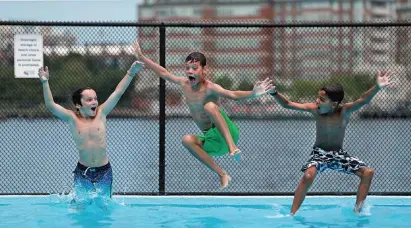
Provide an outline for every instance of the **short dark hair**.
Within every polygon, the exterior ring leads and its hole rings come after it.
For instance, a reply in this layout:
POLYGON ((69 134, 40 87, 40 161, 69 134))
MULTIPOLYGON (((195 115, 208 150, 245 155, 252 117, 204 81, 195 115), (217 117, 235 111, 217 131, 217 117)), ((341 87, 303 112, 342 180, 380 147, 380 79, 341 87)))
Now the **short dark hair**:
MULTIPOLYGON (((74 92, 73 91, 72 98, 72 103, 73 101, 74 105, 78 105, 77 104, 81 106, 82 104, 81 105, 82 92, 85 90, 90 90, 88 89, 92 90, 92 88, 88 87, 84 87, 79 89, 74 92)), ((77 111, 79 111, 78 108, 77 111)))
POLYGON ((328 84, 319 89, 325 91, 327 95, 331 101, 341 103, 344 97, 344 90, 342 85, 337 83, 331 83, 333 84, 328 84))
POLYGON ((205 55, 199 52, 193 52, 189 54, 186 58, 185 62, 194 62, 199 61, 201 66, 203 67, 206 66, 206 59, 205 55))

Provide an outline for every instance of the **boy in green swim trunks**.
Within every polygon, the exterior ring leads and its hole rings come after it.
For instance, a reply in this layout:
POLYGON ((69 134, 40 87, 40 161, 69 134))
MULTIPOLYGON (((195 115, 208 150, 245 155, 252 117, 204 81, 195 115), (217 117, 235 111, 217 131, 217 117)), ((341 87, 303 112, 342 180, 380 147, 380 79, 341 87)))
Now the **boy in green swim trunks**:
POLYGON ((211 156, 220 156, 228 154, 239 160, 240 151, 236 145, 239 135, 237 126, 231 121, 220 107, 219 97, 222 97, 236 100, 252 98, 258 97, 268 92, 271 86, 271 82, 268 78, 262 82, 257 82, 252 91, 232 91, 224 89, 217 84, 205 79, 205 74, 207 73, 206 60, 205 56, 198 52, 193 52, 186 58, 185 65, 185 69, 186 77, 181 77, 174 75, 158 64, 145 57, 142 53, 139 44, 135 43, 134 48, 135 54, 138 60, 142 61, 147 67, 155 72, 160 77, 170 82, 180 85, 184 94, 192 117, 197 125, 203 133, 203 136, 189 135, 183 136, 182 142, 185 148, 189 150, 192 155, 214 172, 219 175, 221 188, 227 187, 231 179, 229 175, 224 170, 218 166, 211 156))

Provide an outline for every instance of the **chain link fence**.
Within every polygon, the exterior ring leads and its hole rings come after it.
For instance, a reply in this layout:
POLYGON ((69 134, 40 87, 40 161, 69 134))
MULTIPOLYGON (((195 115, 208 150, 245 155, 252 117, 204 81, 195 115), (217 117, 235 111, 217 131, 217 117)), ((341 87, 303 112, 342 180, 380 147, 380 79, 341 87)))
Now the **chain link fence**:
MULTIPOLYGON (((230 90, 251 90, 254 83, 267 77, 273 79, 278 91, 297 102, 313 102, 320 86, 330 82, 340 82, 345 88, 345 102, 357 99, 374 84, 377 70, 391 70, 395 72, 398 83, 378 94, 371 103, 354 114, 346 130, 345 148, 349 153, 360 158, 376 171, 370 194, 408 194, 410 190, 411 156, 408 152, 411 142, 409 118, 411 114, 410 87, 409 24, 390 23, 382 24, 291 24, 285 25, 261 23, 235 24, 216 24, 210 23, 183 25, 174 24, 30 23, 2 23, 0 27, 0 103, 0 194, 37 194, 70 192, 78 155, 68 127, 64 122, 51 115, 44 105, 41 84, 38 78, 14 78, 14 38, 16 34, 39 34, 43 35, 44 63, 50 70, 50 85, 55 102, 72 110, 71 94, 76 88, 88 86, 95 89, 101 104, 110 95, 135 59, 131 45, 137 37, 145 54, 155 62, 162 63, 174 74, 184 76, 184 61, 189 52, 198 51, 205 53, 209 70, 207 78, 230 90)), ((132 83, 107 120, 107 145, 114 176, 114 192, 118 194, 277 194, 286 195, 293 194, 302 175, 301 167, 308 158, 315 139, 315 120, 308 114, 281 108, 269 94, 257 99, 238 101, 222 99, 223 108, 240 129, 239 147, 244 155, 240 164, 227 156, 215 159, 234 179, 225 191, 218 190, 219 179, 184 148, 181 142, 184 134, 202 134, 191 119, 180 88, 168 82, 161 81, 149 70, 145 68, 132 83)), ((331 172, 318 175, 310 191, 311 194, 353 194, 359 183, 358 177, 331 172)))

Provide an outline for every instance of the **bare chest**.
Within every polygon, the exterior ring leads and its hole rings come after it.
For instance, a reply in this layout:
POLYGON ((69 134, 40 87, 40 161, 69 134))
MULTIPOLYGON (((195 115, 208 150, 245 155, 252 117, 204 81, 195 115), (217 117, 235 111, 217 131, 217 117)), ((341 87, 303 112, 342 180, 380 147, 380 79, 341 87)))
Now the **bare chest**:
POLYGON ((185 99, 187 104, 191 110, 199 111, 204 109, 204 105, 206 102, 208 98, 207 97, 207 93, 206 89, 204 89, 200 91, 194 91, 189 87, 185 87, 184 89, 185 99))
POLYGON ((206 91, 192 91, 191 89, 187 88, 185 88, 185 92, 186 102, 190 104, 203 104, 206 98, 206 91))
POLYGON ((106 126, 105 121, 99 119, 95 119, 91 121, 83 121, 81 120, 76 122, 75 127, 73 130, 73 135, 78 139, 99 139, 103 137, 104 137, 106 130, 106 126))
POLYGON ((318 133, 323 133, 327 134, 333 132, 338 133, 345 130, 348 120, 345 119, 341 116, 321 116, 317 117, 317 127, 318 133))

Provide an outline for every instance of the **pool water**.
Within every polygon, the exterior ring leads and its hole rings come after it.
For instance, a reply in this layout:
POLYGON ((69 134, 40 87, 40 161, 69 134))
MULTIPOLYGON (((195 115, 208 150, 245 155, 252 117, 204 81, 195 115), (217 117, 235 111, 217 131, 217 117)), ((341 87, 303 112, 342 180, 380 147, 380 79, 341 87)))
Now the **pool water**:
POLYGON ((292 197, 213 197, 155 196, 151 197, 139 196, 115 196, 112 201, 107 203, 97 200, 81 209, 73 207, 68 196, 50 195, 52 196, 6 196, 0 197, 0 227, 11 227, 15 228, 26 227, 152 227, 267 227, 411 227, 411 197, 383 197, 369 196, 361 213, 357 215, 352 212, 356 196, 327 197, 321 196, 308 196, 295 216, 289 216, 292 201, 292 197))

